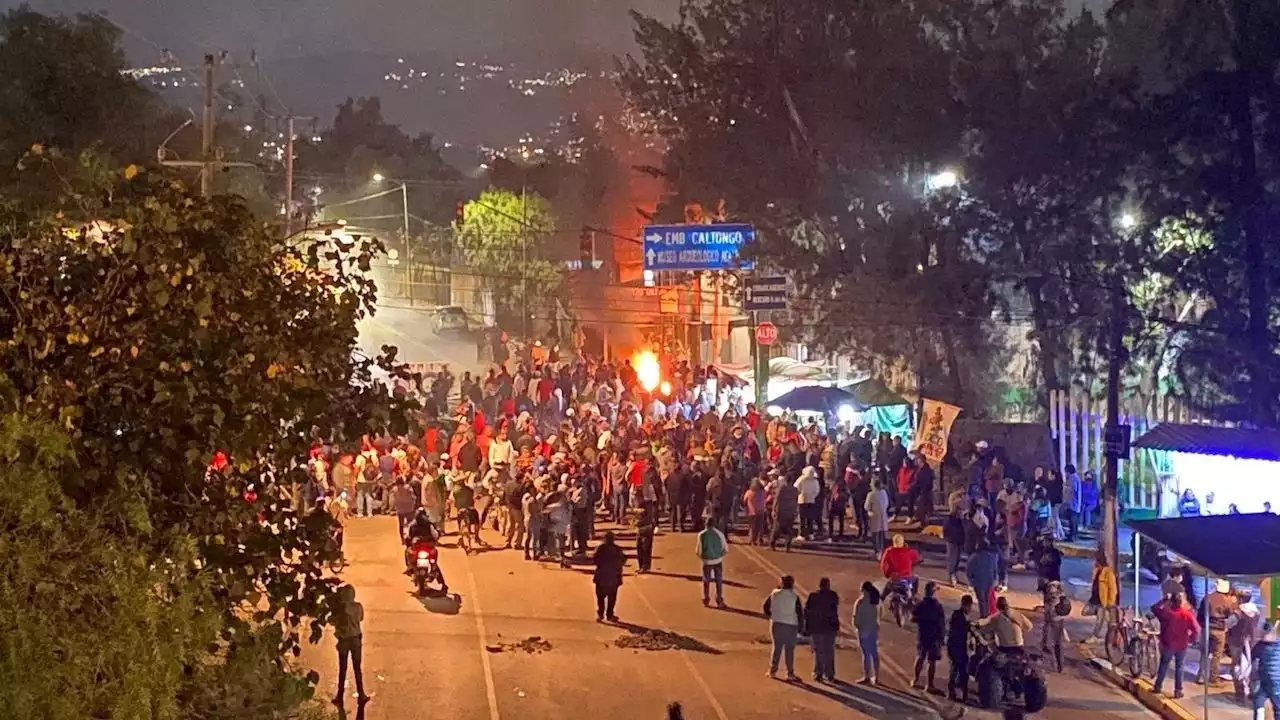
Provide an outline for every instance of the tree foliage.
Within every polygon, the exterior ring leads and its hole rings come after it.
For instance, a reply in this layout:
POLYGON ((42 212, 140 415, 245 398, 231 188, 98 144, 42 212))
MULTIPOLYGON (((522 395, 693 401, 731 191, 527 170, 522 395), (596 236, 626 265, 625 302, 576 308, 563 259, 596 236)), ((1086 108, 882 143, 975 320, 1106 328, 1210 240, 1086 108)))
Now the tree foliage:
MULTIPOLYGON (((121 571, 62 599, 64 606, 120 612, 117 622, 135 625, 122 641, 140 643, 164 629, 162 612, 177 613, 177 625, 147 662, 180 659, 181 679, 157 671, 149 696, 89 696, 99 705, 151 703, 159 717, 269 717, 305 696, 310 686, 284 662, 305 636, 318 639, 334 582, 321 570, 331 555, 329 520, 324 513, 295 516, 285 495, 291 476, 316 436, 349 442, 379 426, 403 432, 405 416, 372 380, 371 361, 353 362, 357 319, 372 310, 373 288, 366 271, 377 244, 323 240, 301 247, 285 246, 234 197, 196 198, 181 184, 131 166, 82 182, 97 167, 85 161, 76 173, 57 153, 36 146, 22 162, 34 182, 63 183, 62 199, 53 207, 9 202, 0 208, 0 362, 10 404, 35 423, 54 424, 66 434, 65 452, 43 470, 58 482, 41 495, 93 518, 84 532, 111 537, 94 561, 118 552, 121 571), (149 589, 154 595, 131 611, 119 610, 93 591, 108 591, 136 599, 149 589), (233 462, 222 472, 208 472, 209 459, 220 450, 233 462), (191 618, 184 603, 199 604, 191 618)), ((102 693, 125 692, 146 663, 97 666, 102 693)), ((2 553, 3 576, 29 580, 20 554, 2 553)), ((123 658, 118 648, 85 648, 85 657, 123 658)), ((105 620, 89 615, 91 638, 103 637, 105 620)), ((67 555, 27 559, 45 570, 67 555)), ((377 362, 395 373, 392 356, 377 362)), ((26 613, 44 613, 36 603, 26 613)))
MULTIPOLYGON (((686 2, 675 25, 636 16, 642 58, 625 63, 621 79, 632 101, 649 115, 670 146, 664 171, 681 198, 709 203, 724 197, 732 218, 754 222, 765 230, 758 259, 796 276, 805 295, 793 328, 829 347, 871 358, 925 362, 926 375, 947 377, 940 393, 967 403, 978 379, 1000 358, 988 334, 1025 321, 1024 296, 1068 306, 1061 293, 1046 297, 1047 278, 1075 275, 1061 266, 1081 262, 1078 240, 1096 229, 1109 193, 1116 192, 1115 170, 1098 166, 1097 136, 1081 130, 1097 119, 1099 31, 1088 16, 1070 17, 1058 0, 1027 2, 908 2, 761 4, 737 0, 686 2), (932 179, 947 171, 961 174, 958 187, 939 188, 932 179)), ((1035 326, 1049 367, 1058 361, 1047 340, 1069 332, 1044 320, 1035 326)))
POLYGON ((519 193, 491 188, 465 205, 463 225, 458 229, 457 242, 460 256, 467 268, 493 289, 500 320, 515 324, 513 330, 523 327, 521 319, 526 313, 535 320, 552 318, 555 298, 564 283, 564 249, 560 243, 556 217, 549 202, 544 198, 532 192, 519 193))

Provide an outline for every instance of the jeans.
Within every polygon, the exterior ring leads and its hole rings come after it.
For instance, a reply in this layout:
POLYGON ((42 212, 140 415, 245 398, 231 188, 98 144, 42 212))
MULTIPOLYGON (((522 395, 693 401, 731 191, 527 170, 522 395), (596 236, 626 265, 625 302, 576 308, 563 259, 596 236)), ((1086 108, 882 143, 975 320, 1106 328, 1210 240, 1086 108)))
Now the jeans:
POLYGON ((403 539, 406 531, 413 523, 415 516, 414 510, 406 513, 402 512, 397 512, 398 525, 400 537, 403 539))
POLYGON ((771 624, 772 650, 770 672, 774 673, 778 670, 779 659, 784 657, 788 676, 794 676, 794 658, 798 637, 798 626, 776 622, 771 624))
POLYGON ((869 531, 868 524, 869 522, 868 513, 865 508, 865 498, 859 500, 856 496, 853 500, 854 518, 858 530, 857 539, 865 539, 868 535, 869 531))
POLYGON ((339 674, 337 694, 338 699, 343 698, 347 672, 348 660, 350 663, 358 694, 363 697, 364 691, 362 669, 362 636, 358 635, 352 638, 338 639, 337 644, 339 663, 339 674))
POLYGON ((375 514, 377 507, 377 503, 372 488, 357 487, 356 496, 356 516, 371 516, 375 514))
POLYGON ((711 583, 714 581, 716 592, 716 600, 717 604, 723 603, 723 563, 717 563, 715 564, 704 564, 702 572, 702 589, 704 602, 709 602, 710 595, 709 592, 711 583))
POLYGON ((688 515, 685 506, 676 499, 672 499, 669 503, 670 519, 672 532, 682 531, 688 515))
POLYGON ((513 548, 519 548, 523 546, 526 540, 525 535, 525 521, 522 509, 512 508, 508 508, 508 521, 506 537, 506 541, 509 546, 513 548))
POLYGON ((628 502, 628 493, 624 491, 615 490, 613 494, 612 501, 613 518, 616 523, 620 523, 625 520, 628 502))
POLYGON ((865 678, 872 679, 878 677, 880 662, 878 647, 878 635, 874 633, 859 633, 859 645, 862 655, 865 678))
POLYGON ((990 607, 989 598, 991 593, 994 588, 990 587, 974 586, 973 588, 975 597, 975 601, 978 606, 979 614, 981 618, 987 618, 990 614, 990 607))
POLYGON ((953 543, 947 543, 947 573, 949 578, 954 576, 958 573, 962 552, 961 546, 953 543))
POLYGON ((812 633, 812 646, 814 654, 814 676, 818 679, 835 679, 835 656, 836 634, 830 632, 812 633))
POLYGON ((1175 693, 1181 693, 1183 688, 1184 663, 1186 656, 1186 651, 1176 651, 1166 650, 1162 648, 1160 653, 1157 673, 1153 687, 1156 693, 1160 692, 1169 669, 1171 659, 1174 665, 1174 685, 1175 693))
POLYGON ((640 533, 636 540, 636 549, 638 568, 647 572, 651 567, 654 538, 653 534, 644 533, 640 533))
POLYGON ((961 698, 967 698, 969 680, 968 665, 968 660, 967 656, 961 655, 952 655, 950 658, 950 668, 948 684, 949 695, 953 693, 959 694, 961 698))
POLYGON ((1093 509, 1089 507, 1084 507, 1082 510, 1082 515, 1081 524, 1084 528, 1091 529, 1093 528, 1093 509))
POLYGON ((615 585, 604 585, 596 584, 595 589, 598 618, 607 618, 611 619, 615 617, 615 612, 617 596, 619 588, 615 585))
POLYGON ((1265 707, 1268 700, 1271 702, 1273 714, 1280 714, 1280 694, 1270 692, 1265 686, 1259 684, 1252 687, 1252 704, 1254 711, 1254 716, 1255 720, 1264 720, 1265 716, 1265 707))
POLYGON ((877 557, 882 553, 885 548, 886 537, 886 532, 882 530, 871 532, 874 551, 877 557))

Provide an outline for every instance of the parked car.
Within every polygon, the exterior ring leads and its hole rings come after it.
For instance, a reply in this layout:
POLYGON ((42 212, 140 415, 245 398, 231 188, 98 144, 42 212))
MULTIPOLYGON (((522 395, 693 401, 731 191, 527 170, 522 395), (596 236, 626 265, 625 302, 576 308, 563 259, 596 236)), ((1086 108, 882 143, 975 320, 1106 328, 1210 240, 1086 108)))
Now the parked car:
POLYGON ((454 333, 465 334, 471 330, 471 325, 463 308, 455 305, 439 306, 432 311, 431 318, 431 326, 433 333, 438 334, 454 333))

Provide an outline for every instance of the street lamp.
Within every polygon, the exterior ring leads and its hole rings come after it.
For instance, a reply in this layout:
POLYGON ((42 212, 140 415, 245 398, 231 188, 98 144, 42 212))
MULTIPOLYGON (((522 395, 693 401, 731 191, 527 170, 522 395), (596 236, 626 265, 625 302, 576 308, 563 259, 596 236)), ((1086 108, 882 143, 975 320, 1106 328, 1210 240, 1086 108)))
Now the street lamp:
POLYGON ((1119 217, 1118 222, 1120 227, 1125 230, 1132 230, 1138 225, 1138 219, 1133 213, 1125 212, 1119 217))
POLYGON ((927 181, 928 186, 930 190, 940 190, 955 187, 958 183, 958 175, 954 170, 946 169, 930 176, 927 181))
POLYGON ((377 183, 381 183, 385 180, 385 176, 381 173, 375 173, 372 178, 373 182, 377 183))

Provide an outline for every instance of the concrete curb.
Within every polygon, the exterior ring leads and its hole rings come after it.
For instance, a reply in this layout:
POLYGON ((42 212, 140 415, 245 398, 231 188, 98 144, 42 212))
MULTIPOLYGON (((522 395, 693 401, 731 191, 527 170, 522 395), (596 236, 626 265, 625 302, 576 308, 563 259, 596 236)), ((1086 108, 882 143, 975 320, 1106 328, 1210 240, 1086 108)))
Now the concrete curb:
POLYGON ((1154 692, 1151 682, 1144 678, 1134 678, 1114 668, 1110 662, 1104 659, 1095 657, 1089 660, 1090 664, 1115 685, 1128 691, 1146 707, 1166 720, 1199 720, 1199 716, 1191 712, 1175 700, 1154 692))
MULTIPOLYGON (((904 529, 894 531, 905 533, 918 532, 920 542, 932 544, 946 545, 942 538, 942 525, 929 525, 917 531, 904 529)), ((1075 546, 1061 542, 1058 546, 1059 551, 1066 557, 1093 559, 1096 554, 1096 550, 1092 548, 1075 546)), ((1120 554, 1121 560, 1130 560, 1130 553, 1123 552, 1120 554)))

